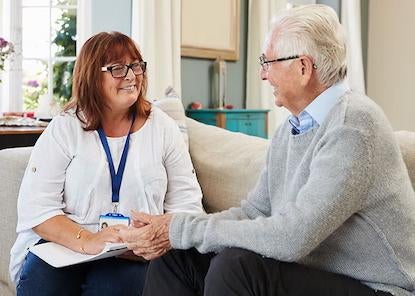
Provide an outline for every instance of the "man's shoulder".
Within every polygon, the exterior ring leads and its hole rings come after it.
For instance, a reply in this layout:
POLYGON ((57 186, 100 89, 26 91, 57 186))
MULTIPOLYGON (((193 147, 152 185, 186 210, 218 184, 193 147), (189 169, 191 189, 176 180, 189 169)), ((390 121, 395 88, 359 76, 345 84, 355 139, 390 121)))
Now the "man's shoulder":
POLYGON ((354 113, 361 114, 373 114, 382 113, 382 111, 380 107, 370 98, 364 94, 358 92, 350 91, 344 95, 344 100, 346 104, 346 109, 348 116, 356 114, 354 113))
POLYGON ((346 126, 357 129, 372 130, 376 127, 382 127, 389 128, 390 125, 382 109, 370 98, 364 94, 352 91, 349 91, 344 94, 339 103, 334 109, 328 121, 331 121, 346 126))

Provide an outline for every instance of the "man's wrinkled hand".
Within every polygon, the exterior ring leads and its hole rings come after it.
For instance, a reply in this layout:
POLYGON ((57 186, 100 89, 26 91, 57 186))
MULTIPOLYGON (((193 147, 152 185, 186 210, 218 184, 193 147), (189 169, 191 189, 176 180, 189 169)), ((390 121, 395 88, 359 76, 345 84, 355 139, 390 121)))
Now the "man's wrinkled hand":
POLYGON ((172 248, 169 239, 169 229, 171 218, 171 214, 159 215, 150 215, 133 211, 131 216, 132 220, 131 226, 125 229, 120 229, 120 235, 123 241, 127 244, 127 248, 133 251, 135 255, 140 256, 148 260, 156 258, 165 254, 172 248))

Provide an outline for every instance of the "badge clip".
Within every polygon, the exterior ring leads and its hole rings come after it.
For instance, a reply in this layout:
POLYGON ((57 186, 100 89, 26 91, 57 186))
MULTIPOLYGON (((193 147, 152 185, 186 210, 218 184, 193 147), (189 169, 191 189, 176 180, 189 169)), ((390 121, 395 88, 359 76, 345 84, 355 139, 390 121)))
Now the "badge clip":
POLYGON ((119 202, 115 202, 111 203, 113 204, 113 213, 118 213, 118 210, 119 202))

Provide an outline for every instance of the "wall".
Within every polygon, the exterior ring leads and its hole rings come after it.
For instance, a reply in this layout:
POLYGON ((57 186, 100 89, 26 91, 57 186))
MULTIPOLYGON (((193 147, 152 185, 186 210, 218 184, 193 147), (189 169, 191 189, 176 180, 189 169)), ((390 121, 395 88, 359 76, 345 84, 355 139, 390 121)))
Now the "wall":
POLYGON ((414 10, 415 12, 415 1, 411 0, 400 0, 398 6, 396 1, 384 0, 377 0, 369 2, 369 16, 367 82, 367 94, 382 107, 395 130, 403 129, 408 130, 415 131, 415 116, 413 115, 415 108, 415 99, 413 86, 415 85, 414 62, 413 55, 415 51, 415 36, 413 32, 415 25, 414 10))
MULTIPOLYGON (((323 4, 331 7, 336 11, 339 16, 341 15, 341 0, 317 0, 316 3, 321 4, 323 4)), ((346 1, 348 0, 344 0, 346 1)))
MULTIPOLYGON (((182 81, 182 100, 186 107, 191 101, 200 101, 204 107, 208 107, 210 102, 211 68, 213 60, 188 58, 183 57, 181 61, 182 81)), ((227 66, 227 86, 228 90, 227 95, 228 99, 226 103, 234 105, 235 108, 245 108, 246 84, 246 61, 248 14, 248 0, 241 0, 241 10, 240 57, 237 62, 226 62, 227 66)), ((325 4, 331 6, 339 15, 340 11, 340 0, 318 0, 317 3, 325 4)))
POLYGON ((119 31, 127 35, 131 36, 131 22, 132 0, 117 0, 116 3, 112 0, 92 0, 92 8, 91 6, 92 14, 91 18, 92 28, 92 34, 98 33, 104 31, 119 31), (116 8, 114 7, 116 4, 116 8))
MULTIPOLYGON (((181 61, 182 89, 182 99, 185 106, 194 101, 200 101, 204 107, 208 107, 210 103, 211 93, 211 88, 212 66, 213 60, 182 57, 181 61)), ((245 108, 246 82, 246 61, 248 14, 248 0, 241 0, 240 33, 240 57, 238 61, 234 62, 226 62, 227 68, 227 104, 232 104, 236 108, 245 108)), ((92 33, 115 30, 131 35, 131 13, 124 13, 131 10, 132 4, 132 0, 121 0, 117 1, 117 8, 115 11, 112 0, 92 0, 92 33)), ((340 13, 340 0, 318 0, 317 3, 325 4, 333 7, 339 15, 340 13)))
MULTIPOLYGON (((213 60, 182 57, 181 61, 182 83, 182 99, 186 108, 190 102, 197 101, 201 102, 204 107, 208 107, 210 102, 211 92, 211 71, 213 60)), ((228 100, 224 103, 234 105, 235 108, 243 108, 245 104, 246 83, 245 79, 246 67, 246 45, 247 29, 248 7, 248 0, 241 0, 241 5, 240 10, 241 14, 240 33, 240 56, 238 61, 234 62, 226 61, 227 73, 227 96, 228 100)))
MULTIPOLYGON (((208 106, 210 101, 211 67, 214 60, 187 58, 183 57, 181 61, 182 81, 182 97, 185 107, 192 101, 198 101, 202 102, 203 106, 208 106)), ((102 31, 106 31, 117 30, 131 36, 131 13, 125 13, 132 11, 132 0, 117 0, 117 9, 114 9, 114 2, 111 0, 92 0, 92 32, 95 33, 102 31)), ((247 8, 248 0, 241 0, 240 52, 240 57, 238 61, 234 62, 226 62, 227 68, 228 101, 225 103, 232 104, 237 108, 244 108, 245 97, 246 47, 247 21, 247 8)))
POLYGON ((362 49, 362 55, 364 72, 365 82, 367 86, 367 64, 368 44, 368 22, 369 4, 369 0, 361 0, 361 29, 362 49))

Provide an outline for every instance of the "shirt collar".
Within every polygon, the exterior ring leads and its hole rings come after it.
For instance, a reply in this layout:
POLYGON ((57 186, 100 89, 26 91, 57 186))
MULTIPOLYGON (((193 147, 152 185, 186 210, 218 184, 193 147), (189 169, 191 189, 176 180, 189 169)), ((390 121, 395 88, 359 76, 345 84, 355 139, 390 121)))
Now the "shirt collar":
POLYGON ((293 130, 292 131, 293 134, 301 134, 306 132, 312 128, 316 126, 316 123, 310 115, 305 111, 304 111, 300 113, 298 117, 291 115, 289 117, 289 122, 291 125, 293 130))
POLYGON ((341 81, 336 83, 324 91, 318 96, 305 108, 303 112, 305 111, 316 121, 318 125, 321 125, 324 120, 331 109, 339 100, 349 89, 348 85, 345 81, 341 81))

